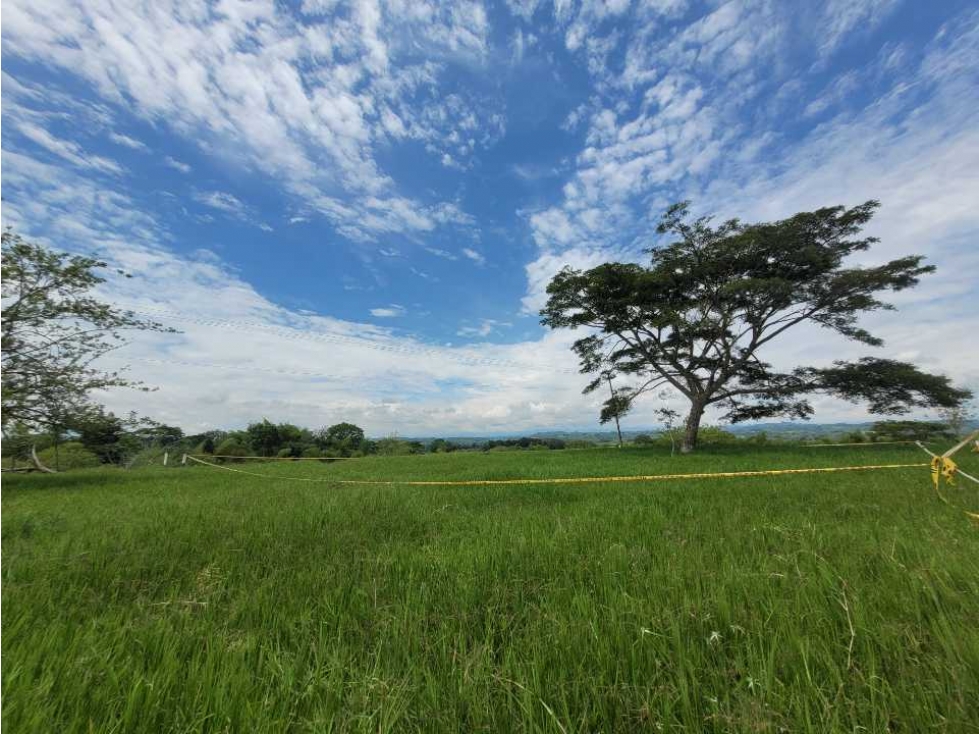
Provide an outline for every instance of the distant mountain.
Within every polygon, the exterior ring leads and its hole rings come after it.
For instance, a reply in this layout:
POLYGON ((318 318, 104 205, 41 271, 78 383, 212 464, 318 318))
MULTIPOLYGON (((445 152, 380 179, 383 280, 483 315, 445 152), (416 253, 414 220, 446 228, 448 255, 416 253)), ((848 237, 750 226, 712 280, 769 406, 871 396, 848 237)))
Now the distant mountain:
MULTIPOLYGON (((809 423, 800 421, 784 421, 749 424, 726 425, 720 426, 725 430, 740 436, 747 436, 765 433, 773 437, 788 440, 799 440, 841 436, 857 431, 869 431, 874 422, 809 423)), ((440 437, 457 445, 478 446, 492 440, 523 437, 568 440, 584 440, 600 443, 614 443, 617 439, 616 432, 611 430, 544 430, 517 432, 505 432, 480 435, 419 437, 403 437, 407 440, 415 440, 427 443, 440 437)), ((661 426, 622 430, 623 437, 628 441, 641 434, 656 434, 662 430, 661 426)), ((967 421, 968 430, 979 430, 979 420, 967 421)))

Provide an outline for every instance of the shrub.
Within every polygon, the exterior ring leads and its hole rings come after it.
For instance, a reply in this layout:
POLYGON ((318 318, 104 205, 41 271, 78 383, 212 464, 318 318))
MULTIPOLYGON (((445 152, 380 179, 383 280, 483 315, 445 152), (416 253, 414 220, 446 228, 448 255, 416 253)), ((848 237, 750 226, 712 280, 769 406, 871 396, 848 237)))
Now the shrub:
POLYGON ((654 439, 648 434, 639 434, 634 437, 633 443, 638 446, 644 446, 651 445, 655 443, 654 439))
MULTIPOLYGON (((377 453, 381 455, 408 455, 414 453, 413 448, 409 442, 392 437, 380 439, 377 443, 377 453)), ((353 451, 350 455, 356 456, 359 452, 353 451)))
POLYGON ((55 449, 53 446, 38 452, 38 458, 44 465, 52 469, 65 470, 96 467, 101 465, 101 462, 96 454, 88 450, 79 442, 67 442, 57 447, 57 461, 55 449))
POLYGON ((705 444, 733 444, 738 442, 738 438, 736 434, 727 431, 717 426, 705 426, 700 429, 698 439, 698 443, 705 444))
POLYGON ((323 452, 319 448, 315 446, 309 446, 303 450, 302 455, 305 458, 319 458, 323 456, 323 452))
POLYGON ((956 432, 946 423, 934 421, 896 420, 875 422, 869 435, 871 441, 879 440, 888 441, 893 440, 916 441, 922 441, 944 439, 952 439, 956 438, 956 432))
MULTIPOLYGON (((168 450, 158 447, 148 447, 138 452, 126 461, 124 466, 128 469, 153 465, 162 465, 163 455, 168 450)), ((168 462, 172 465, 180 462, 180 453, 170 450, 168 462)))
POLYGON ((247 449, 237 440, 233 438, 228 438, 219 444, 215 450, 215 454, 221 456, 247 456, 247 449))

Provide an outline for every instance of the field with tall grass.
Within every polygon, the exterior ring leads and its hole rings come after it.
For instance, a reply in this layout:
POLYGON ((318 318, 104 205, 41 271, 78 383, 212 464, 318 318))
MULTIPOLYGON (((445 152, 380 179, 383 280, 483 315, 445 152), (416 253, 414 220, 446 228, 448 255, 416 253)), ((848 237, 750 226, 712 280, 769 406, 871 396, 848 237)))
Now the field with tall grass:
MULTIPOLYGON (((928 457, 912 446, 861 448, 717 448, 678 458, 659 448, 450 454, 366 459, 337 463, 230 463, 261 478, 207 467, 94 470, 6 478, 2 499, 2 645, 3 725, 8 732, 701 732, 979 732, 979 530, 959 509, 979 510, 979 489, 963 481, 943 504, 931 488, 927 468, 664 482, 420 487, 299 482, 293 478, 407 480, 606 476, 922 462, 928 457)), ((965 470, 979 468, 976 454, 962 456, 965 470)))

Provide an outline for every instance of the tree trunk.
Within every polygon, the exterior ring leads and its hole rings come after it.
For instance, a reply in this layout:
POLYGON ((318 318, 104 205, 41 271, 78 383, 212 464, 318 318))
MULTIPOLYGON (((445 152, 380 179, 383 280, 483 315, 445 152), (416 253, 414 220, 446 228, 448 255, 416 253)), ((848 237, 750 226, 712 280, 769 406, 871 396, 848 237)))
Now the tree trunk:
MULTIPOLYGON (((615 420, 618 438, 618 448, 622 449, 623 445, 622 433, 620 426, 619 415, 615 414, 615 420)), ((615 398, 615 392, 613 387, 611 375, 606 373, 606 376, 609 386, 611 398, 615 398)))
POLYGON ((685 454, 693 452, 696 447, 699 429, 705 406, 701 403, 697 401, 692 401, 690 411, 686 419, 684 436, 681 446, 681 453, 685 454))
POLYGON ((45 473, 58 473, 41 463, 37 455, 36 450, 36 445, 32 445, 31 450, 31 458, 33 463, 38 470, 45 473))

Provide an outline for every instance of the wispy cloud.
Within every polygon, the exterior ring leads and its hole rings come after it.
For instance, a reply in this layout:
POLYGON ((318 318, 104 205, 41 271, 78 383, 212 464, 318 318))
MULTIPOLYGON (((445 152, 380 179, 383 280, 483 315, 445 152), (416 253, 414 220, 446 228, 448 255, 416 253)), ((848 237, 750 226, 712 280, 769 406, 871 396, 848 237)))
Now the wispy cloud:
POLYGON ((392 304, 384 307, 379 307, 370 309, 370 314, 375 317, 380 318, 391 318, 404 316, 407 313, 404 307, 396 304, 392 304))
POLYGON ((245 219, 249 218, 249 208, 235 196, 227 192, 217 191, 210 191, 208 192, 194 192, 194 199, 204 205, 241 219, 245 219))
POLYGON ((95 170, 103 173, 116 174, 122 173, 122 168, 116 162, 104 157, 88 153, 77 143, 59 138, 40 126, 23 120, 18 126, 19 132, 36 144, 47 151, 78 167, 95 170))
POLYGON ((503 328, 509 328, 513 325, 509 322, 504 322, 492 319, 481 319, 477 325, 463 325, 457 330, 457 335, 465 337, 488 337, 493 333, 503 328))
MULTIPOLYGON (((503 117, 488 107, 486 96, 464 90, 445 93, 439 87, 444 69, 454 64, 479 65, 487 59, 489 25, 486 10, 473 0, 366 3, 338 10, 333 3, 307 3, 300 9, 280 4, 223 5, 208 13, 188 13, 180 3, 121 7, 107 0, 82 3, 57 1, 45 4, 24 4, 4 17, 4 51, 82 76, 109 99, 156 125, 162 125, 211 151, 277 178, 292 195, 332 222, 339 232, 354 240, 371 240, 384 233, 428 231, 442 224, 440 202, 405 195, 378 161, 378 148, 398 140, 422 142, 437 160, 447 155, 462 165, 482 147, 497 139, 504 127, 503 117), (322 193, 339 188, 350 194, 342 199, 322 193)), ((76 160, 111 171, 111 163, 66 152, 76 160)), ((44 144, 66 154, 65 148, 31 130, 44 144)))
POLYGON ((164 164, 182 173, 187 174, 192 171, 192 166, 186 163, 184 163, 170 156, 166 156, 164 159, 164 164))
POLYGON ((109 134, 109 138, 115 143, 134 150, 145 151, 149 150, 148 146, 142 142, 131 137, 117 132, 113 132, 109 134))
POLYGON ((422 249, 434 256, 453 261, 458 259, 458 256, 450 252, 436 247, 427 246, 422 249))
POLYGON ((467 247, 468 248, 463 248, 462 252, 464 256, 473 261, 479 265, 484 265, 486 261, 485 257, 482 254, 475 250, 467 247))

